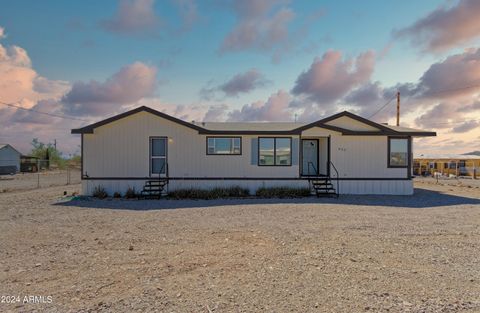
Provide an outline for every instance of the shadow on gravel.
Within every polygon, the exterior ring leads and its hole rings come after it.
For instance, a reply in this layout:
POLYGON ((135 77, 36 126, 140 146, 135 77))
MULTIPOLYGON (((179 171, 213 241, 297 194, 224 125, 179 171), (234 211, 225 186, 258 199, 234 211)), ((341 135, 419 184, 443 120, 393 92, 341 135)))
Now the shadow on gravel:
POLYGON ((343 195, 338 198, 319 198, 313 197, 289 199, 264 199, 258 198, 236 199, 200 200, 170 200, 166 199, 156 200, 134 200, 112 199, 101 200, 92 198, 88 198, 84 200, 72 200, 62 201, 54 204, 61 206, 93 208, 111 209, 124 210, 139 210, 137 211, 168 209, 199 208, 205 207, 247 205, 278 204, 308 204, 333 205, 337 204, 357 206, 376 206, 406 208, 429 208, 442 206, 461 205, 469 205, 480 204, 480 199, 448 194, 421 188, 415 188, 415 194, 411 196, 358 195, 343 195))

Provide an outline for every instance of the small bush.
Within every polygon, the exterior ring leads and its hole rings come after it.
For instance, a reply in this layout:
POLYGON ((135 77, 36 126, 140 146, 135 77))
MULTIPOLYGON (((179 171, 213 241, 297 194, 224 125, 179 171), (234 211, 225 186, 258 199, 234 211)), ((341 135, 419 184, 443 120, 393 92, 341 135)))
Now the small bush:
POLYGON ((93 191, 92 196, 100 199, 104 199, 104 198, 108 197, 108 194, 103 186, 99 185, 95 187, 93 191))
POLYGON ((121 194, 119 192, 115 192, 113 195, 114 198, 121 198, 121 194))
POLYGON ((129 199, 134 198, 138 197, 137 196, 137 194, 135 188, 129 187, 125 193, 125 198, 129 199))
POLYGON ((256 196, 264 198, 295 198, 306 197, 310 196, 310 190, 307 188, 302 188, 280 187, 274 187, 268 188, 262 187, 256 190, 256 196))
POLYGON ((240 186, 233 186, 235 187, 221 188, 215 188, 210 190, 204 189, 198 189, 194 188, 188 189, 181 189, 170 192, 168 196, 173 199, 207 199, 234 198, 246 197, 249 196, 249 190, 245 188, 241 188, 240 186))

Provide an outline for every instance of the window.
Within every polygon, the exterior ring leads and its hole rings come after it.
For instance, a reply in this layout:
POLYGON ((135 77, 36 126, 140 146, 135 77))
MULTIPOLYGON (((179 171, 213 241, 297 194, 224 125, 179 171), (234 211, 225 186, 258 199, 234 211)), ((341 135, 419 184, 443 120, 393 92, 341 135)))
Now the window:
POLYGON ((241 137, 207 137, 207 155, 241 155, 241 137))
POLYGON ((259 156, 258 165, 263 166, 290 166, 292 161, 291 148, 291 138, 267 138, 259 138, 259 145, 258 143, 259 151, 259 156))
POLYGON ((388 167, 408 167, 409 153, 409 138, 389 138, 388 147, 389 153, 388 158, 388 167))
POLYGON ((166 164, 167 142, 167 138, 163 137, 151 137, 150 140, 150 168, 151 174, 166 174, 166 164))

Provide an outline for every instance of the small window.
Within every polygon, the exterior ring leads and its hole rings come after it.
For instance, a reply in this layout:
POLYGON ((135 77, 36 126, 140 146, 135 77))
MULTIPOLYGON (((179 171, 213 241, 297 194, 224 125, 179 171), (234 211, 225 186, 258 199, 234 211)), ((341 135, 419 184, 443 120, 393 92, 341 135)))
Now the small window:
POLYGON ((241 137, 207 137, 207 155, 241 155, 241 137))
POLYGON ((292 161, 291 146, 291 138, 259 138, 259 160, 258 165, 263 166, 290 166, 292 161))
POLYGON ((389 154, 388 167, 408 167, 409 151, 409 147, 408 138, 389 138, 389 154))

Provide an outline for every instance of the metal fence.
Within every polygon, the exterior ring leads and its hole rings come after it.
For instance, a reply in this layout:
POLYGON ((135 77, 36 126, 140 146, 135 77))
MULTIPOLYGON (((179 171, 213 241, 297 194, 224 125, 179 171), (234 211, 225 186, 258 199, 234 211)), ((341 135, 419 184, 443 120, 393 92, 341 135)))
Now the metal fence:
POLYGON ((0 192, 7 192, 19 190, 24 190, 50 187, 54 186, 58 186, 78 184, 81 182, 80 167, 76 166, 68 165, 61 169, 55 166, 44 166, 40 160, 39 163, 37 172, 18 172, 12 175, 0 175, 0 192))

